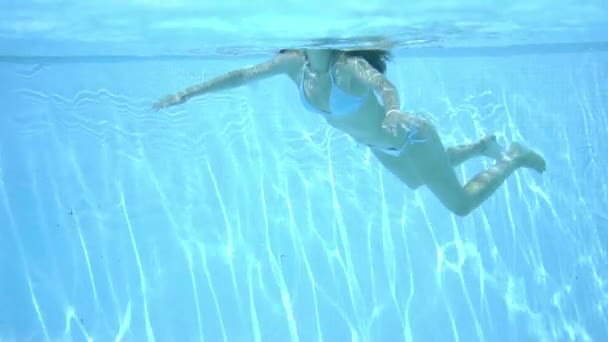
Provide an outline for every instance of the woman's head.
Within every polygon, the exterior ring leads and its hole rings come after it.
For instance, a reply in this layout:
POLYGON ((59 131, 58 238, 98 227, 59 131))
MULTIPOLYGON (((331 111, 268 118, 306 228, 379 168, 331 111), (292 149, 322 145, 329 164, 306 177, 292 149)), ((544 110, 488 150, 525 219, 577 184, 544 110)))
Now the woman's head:
POLYGON ((381 49, 339 50, 341 49, 282 49, 279 53, 284 53, 292 51, 301 51, 306 53, 309 62, 314 69, 321 70, 326 70, 329 66, 333 57, 341 53, 353 57, 357 57, 365 59, 369 64, 381 73, 385 73, 387 68, 387 63, 391 57, 390 51, 381 49))
POLYGON ((336 56, 337 50, 329 49, 305 49, 305 52, 309 66, 312 70, 324 72, 328 70, 335 56, 336 56))

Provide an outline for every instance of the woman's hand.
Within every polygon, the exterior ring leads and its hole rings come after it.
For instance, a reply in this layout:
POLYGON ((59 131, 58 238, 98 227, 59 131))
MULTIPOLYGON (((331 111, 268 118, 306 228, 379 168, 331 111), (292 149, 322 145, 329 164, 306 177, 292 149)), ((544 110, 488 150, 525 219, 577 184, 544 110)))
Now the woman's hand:
POLYGON ((393 135, 396 136, 399 128, 407 130, 415 123, 415 119, 412 115, 396 110, 390 110, 385 117, 382 123, 382 128, 386 130, 393 135))
POLYGON ((405 144, 423 143, 427 141, 430 132, 434 130, 433 126, 429 120, 418 115, 413 115, 396 110, 393 110, 388 112, 382 124, 382 128, 386 129, 392 136, 397 136, 401 129, 404 133, 405 140, 405 144))
POLYGON ((183 95, 177 94, 173 94, 175 95, 169 95, 154 103, 153 108, 157 111, 163 108, 165 108, 176 105, 184 103, 187 99, 187 97, 183 95))

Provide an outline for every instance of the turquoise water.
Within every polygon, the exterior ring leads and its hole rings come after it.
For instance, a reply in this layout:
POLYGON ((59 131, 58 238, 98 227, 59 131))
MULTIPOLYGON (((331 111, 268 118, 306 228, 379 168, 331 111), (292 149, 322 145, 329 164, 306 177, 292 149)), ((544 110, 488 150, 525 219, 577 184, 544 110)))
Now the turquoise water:
MULTIPOLYGON (((605 140, 608 128, 608 6, 600 1, 424 2, 404 5, 389 1, 285 2, 236 2, 208 5, 176 0, 169 5, 140 1, 80 4, 33 2, 0 3, 0 341, 532 341, 608 341, 608 190, 605 140), (543 153, 549 168, 544 176, 520 170, 485 204, 465 219, 450 215, 426 189, 408 190, 377 163, 368 150, 327 125, 322 118, 303 109, 293 84, 280 77, 196 99, 170 110, 155 112, 149 108, 159 97, 228 71, 263 61, 283 46, 367 44, 380 41, 395 46, 388 76, 400 90, 405 109, 429 113, 447 145, 472 141, 486 133, 496 133, 501 143, 521 141, 543 153)), ((481 158, 456 169, 459 176, 466 180, 489 163, 481 158)))

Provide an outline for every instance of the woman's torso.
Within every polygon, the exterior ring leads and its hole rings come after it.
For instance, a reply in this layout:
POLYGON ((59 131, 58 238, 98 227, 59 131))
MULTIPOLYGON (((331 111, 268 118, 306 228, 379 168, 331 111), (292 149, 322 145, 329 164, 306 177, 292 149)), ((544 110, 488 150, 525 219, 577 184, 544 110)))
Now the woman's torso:
POLYGON ((305 56, 302 52, 300 62, 290 71, 289 76, 297 86, 300 93, 301 100, 308 109, 322 115, 330 125, 341 130, 363 144, 382 147, 389 147, 394 145, 394 138, 380 127, 384 118, 384 109, 374 94, 373 90, 355 79, 343 66, 341 58, 349 58, 344 56, 339 56, 330 66, 326 73, 314 73, 309 70, 305 56), (332 107, 339 112, 332 111, 332 107), (344 103, 350 101, 354 103, 344 103))

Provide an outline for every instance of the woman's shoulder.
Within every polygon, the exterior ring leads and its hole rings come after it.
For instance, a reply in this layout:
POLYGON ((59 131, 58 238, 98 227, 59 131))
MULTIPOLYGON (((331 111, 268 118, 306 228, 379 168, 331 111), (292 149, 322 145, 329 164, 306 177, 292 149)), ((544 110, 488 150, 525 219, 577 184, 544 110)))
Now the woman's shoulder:
POLYGON ((304 52, 300 50, 294 49, 281 49, 275 56, 275 58, 286 59, 293 61, 300 62, 304 62, 306 58, 306 56, 304 52))
POLYGON ((306 55, 301 51, 293 49, 283 49, 285 50, 280 50, 278 54, 274 56, 275 62, 283 64, 288 75, 292 78, 297 77, 306 61, 306 55))

